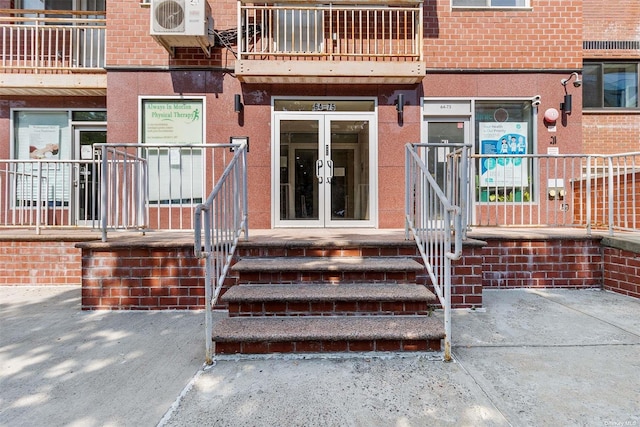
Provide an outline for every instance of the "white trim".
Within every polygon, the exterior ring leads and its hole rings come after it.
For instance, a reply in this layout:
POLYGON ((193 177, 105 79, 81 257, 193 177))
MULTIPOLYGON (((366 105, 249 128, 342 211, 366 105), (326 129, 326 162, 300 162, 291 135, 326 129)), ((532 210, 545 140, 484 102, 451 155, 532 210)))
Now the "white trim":
MULTIPOLYGON (((271 216, 271 228, 296 227, 307 227, 312 226, 332 228, 378 228, 378 222, 378 101, 376 97, 351 97, 329 96, 279 96, 271 98, 271 216), (321 126, 323 122, 322 117, 326 117, 330 119, 343 119, 352 117, 356 120, 367 120, 369 124, 369 166, 370 170, 369 179, 369 199, 370 207, 368 220, 339 221, 333 221, 326 219, 324 224, 319 220, 303 221, 299 220, 291 221, 280 221, 279 216, 280 209, 279 202, 279 188, 275 188, 279 180, 279 171, 280 154, 278 132, 279 128, 277 121, 291 119, 309 120, 318 119, 321 126), (321 102, 329 100, 340 101, 374 101, 374 111, 369 112, 363 111, 348 112, 342 111, 275 111, 275 103, 279 100, 317 100, 321 102)), ((319 130, 321 136, 325 134, 325 129, 319 130)))

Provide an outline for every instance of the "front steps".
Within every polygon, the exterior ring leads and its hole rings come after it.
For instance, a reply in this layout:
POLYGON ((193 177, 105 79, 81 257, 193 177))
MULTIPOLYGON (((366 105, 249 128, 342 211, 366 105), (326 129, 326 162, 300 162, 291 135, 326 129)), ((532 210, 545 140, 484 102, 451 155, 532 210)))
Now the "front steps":
POLYGON ((298 246, 294 249, 278 249, 279 256, 264 256, 262 251, 246 250, 232 269, 237 276, 237 284, 228 289, 221 298, 228 306, 230 316, 215 323, 213 332, 214 350, 217 355, 241 354, 397 351, 440 351, 444 330, 441 321, 431 316, 431 305, 436 303, 436 298, 424 285, 415 283, 417 275, 425 268, 414 260, 403 255, 389 256, 363 256, 367 248, 320 249, 316 247, 303 250, 298 246), (313 253, 321 256, 298 256, 302 253, 313 253), (350 255, 336 257, 337 253, 350 255))

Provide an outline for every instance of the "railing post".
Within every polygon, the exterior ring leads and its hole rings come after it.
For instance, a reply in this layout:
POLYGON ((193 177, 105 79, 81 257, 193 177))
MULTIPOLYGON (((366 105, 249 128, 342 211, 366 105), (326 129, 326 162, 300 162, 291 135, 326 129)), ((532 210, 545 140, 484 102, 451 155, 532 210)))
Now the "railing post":
POLYGON ((248 197, 247 162, 247 147, 246 144, 242 155, 243 191, 243 214, 244 228, 245 240, 249 239, 248 214, 248 197))
POLYGON ((410 144, 406 144, 405 147, 405 240, 409 240, 410 231, 409 227, 410 209, 410 197, 409 199, 411 177, 410 172, 410 154, 409 152, 410 148, 410 144))
POLYGON ((587 235, 591 237, 591 225, 592 217, 591 213, 592 207, 591 209, 592 204, 591 185, 591 170, 592 156, 588 156, 587 159, 586 182, 586 195, 585 199, 586 211, 586 223, 587 235))
POLYGON ((102 158, 101 156, 101 164, 102 164, 100 176, 100 195, 101 199, 100 210, 100 216, 102 240, 103 242, 107 242, 107 226, 108 198, 107 194, 108 186, 108 171, 107 152, 107 148, 104 144, 101 147, 102 158))
MULTIPOLYGON (((451 261, 450 257, 445 255, 443 258, 444 266, 444 280, 443 284, 444 302, 443 307, 445 335, 444 342, 444 362, 451 362, 451 261)), ((450 213, 447 209, 446 209, 444 213, 445 219, 445 237, 444 235, 445 245, 444 250, 450 251, 451 247, 450 213)))
POLYGON ((37 196, 36 219, 36 233, 37 235, 41 234, 41 220, 42 198, 42 171, 43 163, 38 163, 38 171, 36 179, 37 185, 37 196))
POLYGON ((613 236, 614 232, 614 193, 613 164, 613 160, 611 156, 607 156, 608 164, 608 180, 607 178, 608 188, 607 192, 608 198, 608 207, 609 235, 613 236))

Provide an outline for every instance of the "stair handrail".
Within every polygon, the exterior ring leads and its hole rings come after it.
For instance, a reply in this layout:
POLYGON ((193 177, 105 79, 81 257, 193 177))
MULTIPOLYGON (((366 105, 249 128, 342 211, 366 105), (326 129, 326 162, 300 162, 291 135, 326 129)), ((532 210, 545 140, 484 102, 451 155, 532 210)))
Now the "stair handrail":
POLYGON ((429 148, 442 146, 440 144, 406 144, 405 218, 406 238, 413 236, 434 289, 443 308, 445 332, 444 345, 444 361, 451 361, 451 261, 460 259, 462 252, 462 244, 465 233, 466 222, 464 218, 467 212, 465 205, 469 193, 468 178, 468 161, 471 144, 447 144, 446 169, 446 182, 443 190, 432 175, 421 155, 425 157, 429 148))
POLYGON ((205 344, 206 350, 205 363, 209 365, 213 364, 213 350, 212 334, 213 322, 212 311, 219 296, 234 255, 240 235, 244 232, 245 239, 248 239, 248 210, 246 157, 247 153, 247 142, 242 142, 238 144, 228 144, 235 154, 220 177, 206 201, 196 206, 194 217, 194 248, 195 256, 205 260, 205 344))

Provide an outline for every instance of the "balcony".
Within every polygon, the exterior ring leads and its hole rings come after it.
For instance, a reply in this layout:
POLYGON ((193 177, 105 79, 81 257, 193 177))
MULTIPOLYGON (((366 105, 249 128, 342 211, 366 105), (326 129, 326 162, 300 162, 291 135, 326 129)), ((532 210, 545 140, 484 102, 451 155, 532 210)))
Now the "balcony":
POLYGON ((293 0, 287 3, 251 3, 240 0, 238 4, 238 56, 235 69, 237 78, 243 83, 319 83, 352 84, 412 84, 420 82, 424 76, 426 65, 423 60, 423 23, 422 0, 402 0, 392 5, 378 0, 361 0, 356 4, 347 1, 327 4, 293 0))
POLYGON ((106 72, 104 68, 106 52, 106 21, 104 12, 88 11, 68 11, 9 9, 0 9, 0 95, 39 96, 106 96, 106 72))

